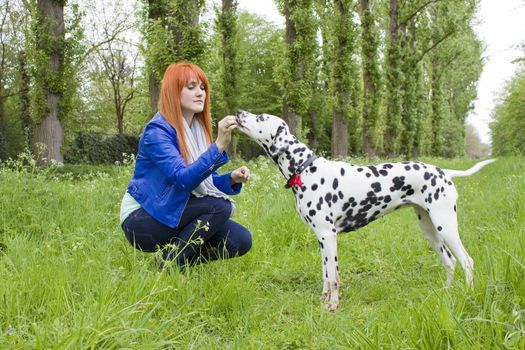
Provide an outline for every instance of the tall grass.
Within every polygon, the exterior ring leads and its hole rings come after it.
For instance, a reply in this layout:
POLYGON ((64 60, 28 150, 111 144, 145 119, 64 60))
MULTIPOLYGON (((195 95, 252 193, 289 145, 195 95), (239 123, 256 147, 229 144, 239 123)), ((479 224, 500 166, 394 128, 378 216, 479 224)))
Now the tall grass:
MULTIPOLYGON (((319 300, 321 289, 321 265, 316 237, 296 216, 291 192, 283 189, 284 181, 275 167, 266 159, 248 162, 254 176, 236 199, 238 204, 235 219, 250 229, 253 235, 253 249, 244 257, 197 266, 182 273, 175 269, 159 271, 153 255, 137 251, 129 245, 119 227, 118 216, 120 201, 133 170, 131 165, 100 167, 69 166, 38 171, 30 165, 0 168, 0 349, 7 349, 203 349, 401 349, 478 349, 501 348, 525 349, 525 195, 523 158, 506 158, 488 166, 474 176, 455 180, 460 196, 458 208, 460 233, 465 246, 475 261, 475 285, 473 291, 465 287, 463 271, 458 266, 455 281, 450 289, 444 289, 445 273, 438 258, 419 231, 416 218, 411 210, 400 210, 354 233, 340 236, 338 242, 343 304, 337 312, 327 312, 319 300)), ((464 159, 425 159, 444 168, 465 169, 474 163, 464 159)))

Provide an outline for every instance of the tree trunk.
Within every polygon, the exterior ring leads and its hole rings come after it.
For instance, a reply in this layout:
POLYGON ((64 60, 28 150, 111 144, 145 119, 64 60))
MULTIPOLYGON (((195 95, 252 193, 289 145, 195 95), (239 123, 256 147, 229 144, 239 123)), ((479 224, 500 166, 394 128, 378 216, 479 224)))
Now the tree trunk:
POLYGON ((63 157, 61 153, 61 147, 63 143, 64 134, 62 124, 60 120, 60 106, 62 99, 62 93, 58 87, 52 90, 53 82, 56 86, 54 79, 64 79, 63 74, 65 26, 64 21, 64 6, 62 2, 50 0, 37 0, 37 6, 38 12, 41 19, 42 30, 45 30, 49 35, 43 35, 44 42, 37 41, 37 50, 48 54, 47 58, 48 62, 48 76, 43 77, 45 86, 39 87, 43 89, 46 115, 40 116, 42 118, 35 128, 33 139, 34 150, 39 164, 49 161, 63 162, 63 157), (51 40, 51 43, 46 43, 45 40, 51 40), (51 46, 51 50, 46 46, 46 44, 51 46))
MULTIPOLYGON (((237 0, 222 0, 222 12, 219 19, 219 28, 222 38, 222 54, 223 76, 223 92, 224 108, 223 115, 232 115, 237 107, 238 109, 237 98, 237 93, 236 89, 237 85, 236 72, 237 72, 235 39, 237 15, 236 16, 237 0)), ((236 147, 238 143, 238 135, 233 133, 233 140, 230 144, 227 151, 232 159, 237 159, 237 151, 236 147)))
MULTIPOLYGON (((0 159, 4 159, 7 155, 7 139, 5 129, 5 102, 3 84, 2 78, 0 75, 0 159)), ((1 70, 0 69, 0 74, 2 74, 1 70)))
POLYGON ((363 71, 362 75, 364 92, 363 95, 363 128, 362 143, 363 151, 367 157, 372 158, 377 157, 377 123, 379 112, 379 95, 378 97, 379 79, 378 54, 377 52, 378 40, 377 36, 374 32, 374 18, 371 12, 370 4, 370 0, 360 0, 361 12, 360 11, 362 32, 362 47, 363 71))
MULTIPOLYGON (((292 79, 289 81, 285 81, 285 95, 283 101, 283 118, 287 123, 291 132, 295 134, 299 133, 301 129, 301 122, 300 118, 297 114, 296 108, 297 108, 291 100, 290 91, 291 90, 288 86, 292 84, 296 84, 298 80, 302 78, 301 73, 297 74, 298 68, 294 62, 289 62, 289 66, 288 69, 290 70, 292 79)), ((284 8, 286 39, 286 43, 289 51, 291 51, 293 46, 295 45, 298 37, 294 21, 291 15, 291 11, 289 1, 285 1, 284 8)), ((300 65, 300 61, 296 63, 300 65)))
POLYGON ((21 118, 21 125, 25 135, 26 145, 29 149, 32 149, 32 124, 30 112, 30 99, 29 95, 30 85, 30 76, 27 67, 25 52, 23 50, 18 53, 18 65, 19 75, 21 80, 20 84, 20 102, 19 111, 21 118))
MULTIPOLYGON (((148 80, 149 97, 150 105, 152 111, 157 111, 158 107, 157 107, 160 90, 160 81, 155 73, 150 70, 148 80)), ((162 18, 162 11, 161 0, 148 0, 148 20, 156 20, 162 18)))
POLYGON ((348 127, 347 123, 345 122, 343 113, 340 111, 335 111, 334 113, 332 127, 332 131, 331 154, 333 158, 338 157, 343 158, 348 156, 348 146, 349 142, 348 127))
POLYGON ((399 33, 398 16, 398 0, 390 0, 389 17, 389 40, 387 52, 387 91, 388 95, 387 102, 387 113, 386 130, 384 140, 386 154, 391 157, 397 154, 398 150, 400 123, 401 123, 401 93, 400 89, 402 76, 399 65, 400 64, 399 41, 398 37, 399 33))

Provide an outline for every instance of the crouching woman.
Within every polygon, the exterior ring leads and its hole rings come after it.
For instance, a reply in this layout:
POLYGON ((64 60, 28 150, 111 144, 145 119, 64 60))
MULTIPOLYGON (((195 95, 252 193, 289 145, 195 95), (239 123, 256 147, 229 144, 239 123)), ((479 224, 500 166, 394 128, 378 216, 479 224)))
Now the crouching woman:
POLYGON ((231 141, 231 133, 238 126, 234 116, 227 116, 218 122, 218 137, 212 142, 209 83, 203 71, 196 65, 184 61, 168 66, 163 78, 159 96, 158 111, 148 123, 140 140, 134 173, 121 204, 121 226, 128 241, 138 249, 147 252, 161 250, 163 259, 173 261, 180 266, 244 255, 250 250, 252 242, 250 233, 246 228, 230 219, 235 208, 235 202, 228 196, 239 193, 251 174, 245 165, 227 174, 219 175, 216 170, 229 161, 225 151, 231 141))

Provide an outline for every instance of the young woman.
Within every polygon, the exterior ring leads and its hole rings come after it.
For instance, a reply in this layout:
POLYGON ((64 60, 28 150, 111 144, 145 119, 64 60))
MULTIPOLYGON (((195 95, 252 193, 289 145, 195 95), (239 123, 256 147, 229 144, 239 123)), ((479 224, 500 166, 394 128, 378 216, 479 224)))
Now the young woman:
POLYGON ((249 169, 244 166, 230 173, 219 175, 216 170, 229 161, 225 150, 231 141, 231 133, 237 126, 234 116, 227 116, 218 123, 218 137, 212 142, 209 83, 203 71, 196 65, 186 62, 179 62, 168 67, 163 77, 158 104, 158 112, 148 123, 140 140, 134 173, 122 201, 120 215, 122 228, 129 242, 142 251, 151 252, 161 249, 165 260, 174 260, 178 265, 193 264, 206 261, 243 255, 251 249, 251 234, 246 228, 230 219, 236 204, 228 195, 238 194, 250 175, 249 169))

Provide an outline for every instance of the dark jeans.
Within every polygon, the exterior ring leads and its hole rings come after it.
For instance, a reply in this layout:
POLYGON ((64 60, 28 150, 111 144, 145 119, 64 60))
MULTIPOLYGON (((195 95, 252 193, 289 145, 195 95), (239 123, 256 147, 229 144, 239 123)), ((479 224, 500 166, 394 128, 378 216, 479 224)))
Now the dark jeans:
POLYGON ((129 242, 138 249, 147 252, 162 251, 164 260, 173 260, 180 266, 187 264, 191 265, 206 261, 241 256, 250 250, 252 243, 251 234, 245 227, 229 219, 232 208, 231 203, 223 199, 208 196, 200 198, 191 196, 183 212, 177 228, 171 228, 161 223, 151 216, 142 208, 136 210, 130 214, 122 224, 122 228, 129 242))

